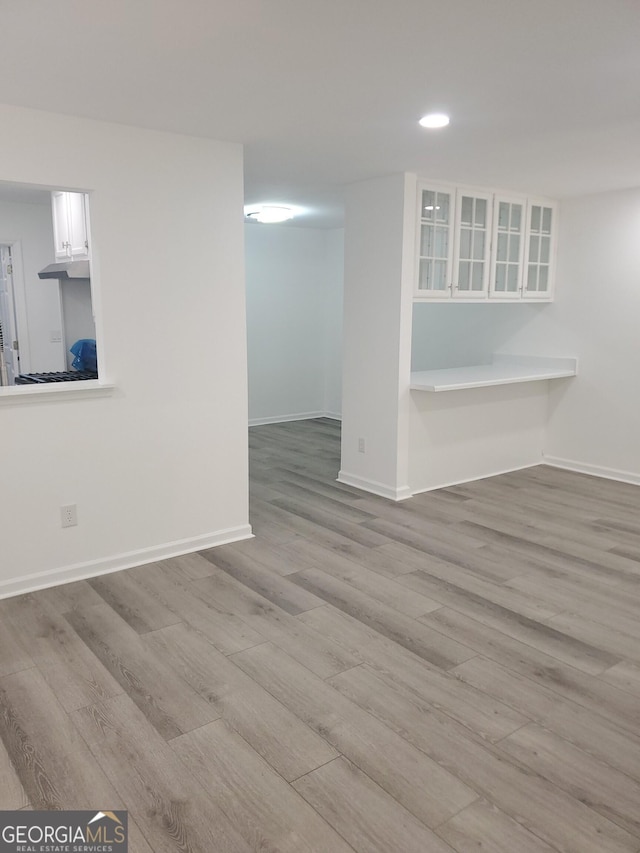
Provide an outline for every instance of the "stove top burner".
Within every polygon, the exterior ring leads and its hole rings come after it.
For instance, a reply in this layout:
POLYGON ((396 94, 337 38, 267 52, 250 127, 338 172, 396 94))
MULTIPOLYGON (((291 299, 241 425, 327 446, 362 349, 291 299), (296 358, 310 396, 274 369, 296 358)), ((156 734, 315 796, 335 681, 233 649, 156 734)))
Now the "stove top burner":
POLYGON ((98 376, 97 372, 91 371, 73 371, 48 372, 42 373, 22 374, 17 377, 15 381, 15 385, 26 385, 77 381, 96 380, 98 376))

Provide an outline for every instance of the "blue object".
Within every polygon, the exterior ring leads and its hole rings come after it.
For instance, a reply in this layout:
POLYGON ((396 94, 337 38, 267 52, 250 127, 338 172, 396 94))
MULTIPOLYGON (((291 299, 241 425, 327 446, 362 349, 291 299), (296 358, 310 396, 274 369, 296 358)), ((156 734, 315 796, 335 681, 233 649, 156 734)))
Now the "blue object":
POLYGON ((79 371, 90 371, 97 372, 97 366, 96 343, 95 339, 79 339, 71 346, 70 351, 75 357, 72 363, 72 367, 79 371))

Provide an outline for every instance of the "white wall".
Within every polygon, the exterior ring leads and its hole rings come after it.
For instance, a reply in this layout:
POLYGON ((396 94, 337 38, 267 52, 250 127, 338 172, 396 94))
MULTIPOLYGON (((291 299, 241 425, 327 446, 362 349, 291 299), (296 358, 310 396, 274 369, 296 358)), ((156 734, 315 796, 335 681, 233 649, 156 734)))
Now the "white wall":
MULTIPOLYGON (((550 303, 542 304, 521 303, 506 304, 422 303, 413 304, 412 352, 412 369, 417 371, 489 363, 493 353, 501 351, 522 330, 552 309, 550 303)), ((542 342, 536 341, 536 348, 542 342)))
POLYGON ((325 355, 324 374, 325 378, 324 397, 324 409, 327 416, 342 417, 342 382, 344 271, 344 229, 333 229, 325 232, 327 273, 325 280, 325 355))
POLYGON ((548 381, 444 392, 412 392, 410 463, 409 481, 412 493, 416 493, 538 464, 542 461, 548 406, 548 381))
POLYGON ((94 283, 97 291, 98 343, 103 378, 117 385, 112 397, 18 404, 11 396, 0 399, 0 472, 0 594, 130 564, 247 535, 247 405, 242 213, 242 152, 240 146, 2 106, 1 110, 0 179, 91 192, 94 283), (65 503, 78 504, 78 527, 61 530, 58 508, 65 503))
POLYGON ((339 480, 397 500, 409 496, 409 381, 411 354, 411 315, 413 287, 416 175, 400 174, 354 184, 347 188, 345 243, 345 271, 342 455, 339 480), (365 453, 358 451, 360 438, 365 440, 365 453))
POLYGON ((245 230, 247 298, 247 322, 250 423, 257 423, 341 413, 340 396, 342 301, 342 232, 278 225, 246 224, 245 230))
POLYGON ((551 393, 545 455, 549 460, 590 472, 640 482, 640 398, 638 394, 640 364, 640 188, 629 191, 601 194, 566 201, 561 204, 556 300, 549 308, 513 334, 507 344, 511 352, 524 351, 543 346, 548 355, 576 355, 579 359, 578 377, 554 384, 551 393))
MULTIPOLYGON (((52 217, 50 205, 0 201, 0 243, 19 243, 19 258, 14 267, 22 270, 24 288, 23 299, 16 293, 16 308, 21 333, 27 330, 27 335, 21 335, 21 372, 40 372, 61 370, 65 368, 63 344, 51 342, 52 333, 60 333, 62 329, 59 288, 57 280, 42 280, 38 278, 38 271, 54 260, 52 217)), ((17 250, 17 245, 14 249, 14 262, 17 250)))

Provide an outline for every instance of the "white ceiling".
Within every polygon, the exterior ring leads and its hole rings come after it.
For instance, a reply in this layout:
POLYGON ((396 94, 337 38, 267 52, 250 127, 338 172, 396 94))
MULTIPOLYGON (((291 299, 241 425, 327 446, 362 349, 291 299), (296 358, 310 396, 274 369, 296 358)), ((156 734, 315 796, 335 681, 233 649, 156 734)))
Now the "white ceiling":
POLYGON ((416 171, 432 178, 526 191, 558 197, 640 185, 640 2, 636 0, 103 0, 2 0, 3 47, 0 53, 0 102, 240 142, 246 145, 246 202, 291 202, 309 210, 299 223, 329 227, 340 222, 342 185, 393 171, 416 171), (423 131, 416 120, 431 109, 449 112, 453 121, 445 131, 423 131))

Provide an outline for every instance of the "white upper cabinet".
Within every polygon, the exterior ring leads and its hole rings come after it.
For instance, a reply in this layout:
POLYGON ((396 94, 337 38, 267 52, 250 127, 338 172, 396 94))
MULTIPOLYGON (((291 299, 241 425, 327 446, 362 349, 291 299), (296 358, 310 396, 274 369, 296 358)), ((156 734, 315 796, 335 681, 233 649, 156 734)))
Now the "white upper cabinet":
POLYGON ((86 195, 82 193, 56 191, 52 193, 52 205, 55 251, 56 260, 83 259, 90 257, 87 221, 87 210, 86 195))
POLYGON ((444 188, 424 188, 419 191, 419 210, 418 214, 419 230, 419 264, 417 290, 419 295, 440 296, 448 296, 451 288, 453 261, 453 218, 455 210, 455 190, 444 188))
POLYGON ((423 183, 419 186, 418 235, 418 266, 415 299, 471 301, 550 300, 552 296, 553 270, 557 208, 553 202, 494 192, 423 183))
POLYGON ((527 201, 523 198, 500 195, 496 195, 494 201, 494 216, 492 240, 492 254, 490 288, 490 297, 500 299, 522 299, 526 219, 527 215, 527 201))
POLYGON ((453 298, 485 298, 487 294, 490 268, 491 227, 492 217, 492 195, 459 189, 456 194, 456 219, 454 261, 451 293, 453 298))
POLYGON ((71 258, 89 257, 89 245, 88 236, 86 203, 87 199, 86 195, 81 193, 67 193, 69 209, 69 238, 71 254, 71 258))
POLYGON ((550 299, 552 295, 554 274, 554 266, 556 243, 556 231, 557 207, 554 203, 542 200, 531 199, 528 206, 527 219, 527 236, 524 263, 524 289, 523 294, 525 299, 550 299))

